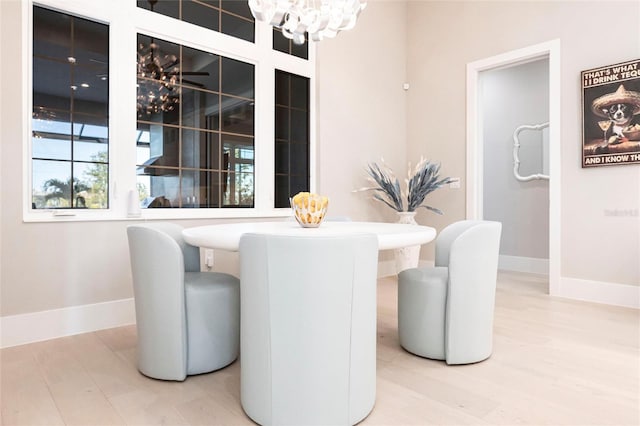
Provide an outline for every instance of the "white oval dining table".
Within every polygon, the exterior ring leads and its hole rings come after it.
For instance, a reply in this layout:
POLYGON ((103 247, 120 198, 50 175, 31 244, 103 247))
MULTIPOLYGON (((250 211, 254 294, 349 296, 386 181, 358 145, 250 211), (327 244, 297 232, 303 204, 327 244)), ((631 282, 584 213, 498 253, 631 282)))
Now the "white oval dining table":
POLYGON ((424 244, 434 240, 437 231, 432 227, 417 225, 390 223, 346 221, 326 221, 316 228, 304 228, 294 221, 278 221, 268 222, 245 222, 209 225, 183 229, 183 236, 186 242, 194 246, 231 251, 238 251, 240 240, 243 234, 250 233, 295 236, 336 236, 354 234, 373 234, 377 236, 379 250, 393 249, 424 244))
MULTIPOLYGON (((343 402, 352 403, 353 412, 349 411, 347 424, 356 423, 369 414, 375 405, 376 361, 376 300, 375 271, 368 275, 374 278, 374 284, 358 295, 357 310, 351 308, 350 313, 359 312, 355 320, 349 316, 349 322, 366 320, 358 325, 358 373, 350 373, 348 383, 358 386, 366 386, 366 392, 361 390, 353 402, 350 395, 328 397, 326 391, 316 390, 315 379, 310 379, 313 383, 297 383, 295 389, 303 389, 302 396, 292 393, 287 386, 274 386, 272 392, 266 400, 271 400, 271 404, 264 402, 263 387, 271 380, 282 385, 289 373, 278 368, 283 362, 303 368, 301 376, 314 378, 313 374, 306 374, 304 368, 314 369, 318 362, 315 350, 310 349, 323 336, 319 329, 331 328, 330 323, 323 323, 321 328, 313 323, 304 327, 304 333, 292 332, 288 321, 283 321, 269 314, 267 326, 261 316, 259 307, 269 303, 270 298, 259 291, 260 296, 243 286, 257 284, 255 280, 247 283, 241 274, 241 353, 241 405, 248 416, 258 423, 278 423, 278 419, 301 416, 292 400, 313 406, 314 400, 329 401, 343 408, 343 402), (295 353, 277 351, 270 342, 262 342, 267 336, 297 336, 296 341, 288 343, 296 349, 295 353), (271 367, 267 372, 254 367, 265 362, 271 367), (262 349, 260 342, 272 349, 266 354, 262 349), (311 336, 305 333, 319 333, 311 336)), ((326 221, 316 228, 303 228, 296 221, 287 221, 230 223, 187 228, 182 231, 185 242, 198 247, 239 252, 241 239, 244 234, 265 234, 283 236, 317 237, 318 244, 322 244, 323 237, 347 236, 357 234, 376 235, 379 250, 394 249, 423 244, 435 239, 436 229, 425 226, 391 223, 339 221, 326 221)), ((299 295, 307 280, 300 281, 299 268, 279 272, 278 278, 284 282, 297 282, 291 300, 308 300, 299 295)), ((342 368, 344 359, 338 357, 329 362, 322 357, 324 367, 333 374, 342 368)), ((295 308, 310 313, 318 307, 318 298, 311 305, 295 308)), ((338 348, 337 338, 322 349, 333 353, 339 350, 329 348, 332 344, 338 348)), ((329 383, 344 383, 342 379, 331 376, 329 383)), ((345 280, 353 285, 352 276, 348 276, 345 280)), ((283 314, 282 309, 267 312, 283 314)), ((354 349, 349 346, 349 354, 356 353, 354 349)), ((343 414, 341 410, 336 409, 336 416, 343 414)), ((336 270, 332 265, 325 265, 330 270, 336 270)), ((287 294, 280 291, 279 295, 287 298, 287 294)), ((286 421, 285 424, 296 424, 296 421, 286 421)), ((337 329, 342 330, 344 324, 340 323, 337 329)), ((330 316, 322 321, 335 320, 330 316)), ((313 283, 308 290, 313 291, 313 283)), ((313 281, 314 274, 308 280, 313 281)))

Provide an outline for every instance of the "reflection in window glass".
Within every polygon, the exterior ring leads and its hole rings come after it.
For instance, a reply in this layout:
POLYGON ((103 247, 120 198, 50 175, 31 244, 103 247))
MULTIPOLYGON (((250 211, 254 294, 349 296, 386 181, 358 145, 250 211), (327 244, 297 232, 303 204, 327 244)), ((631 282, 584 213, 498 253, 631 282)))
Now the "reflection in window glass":
POLYGON ((94 161, 100 159, 106 159, 108 154, 107 145, 99 142, 79 141, 74 141, 73 145, 74 153, 74 158, 78 161, 85 161, 89 162, 94 161))
POLYGON ((182 0, 182 20, 214 31, 219 31, 220 12, 218 8, 209 7, 208 5, 189 0, 182 0))
POLYGON ((153 11, 160 14, 178 19, 180 18, 180 2, 173 0, 165 0, 156 2, 147 0, 137 0, 137 5, 138 7, 153 11))
POLYGON ((71 160, 71 142, 70 138, 64 139, 57 139, 38 137, 32 137, 32 158, 44 158, 56 160, 71 160))
POLYGON ((295 44, 291 39, 285 37, 280 29, 273 27, 273 49, 284 53, 304 59, 308 59, 308 41, 305 37, 305 42, 300 45, 295 44))
POLYGON ((108 139, 108 128, 104 126, 100 126, 85 124, 83 126, 82 131, 80 134, 81 137, 89 138, 102 139, 108 139))
POLYGON ((169 0, 160 1, 137 0, 137 6, 150 11, 177 19, 215 31, 251 42, 255 42, 255 30, 254 19, 248 6, 248 2, 244 0, 169 0))
POLYGON ((142 208, 197 208, 254 207, 254 112, 255 74, 254 65, 140 34, 138 38, 138 120, 136 133, 138 190, 142 208), (149 66, 148 54, 152 44, 154 58, 164 58, 156 68, 149 66), (168 95, 163 98, 161 91, 168 95))
POLYGON ((233 97, 221 96, 222 106, 221 129, 226 132, 250 135, 254 135, 254 103, 252 100, 242 99, 233 97))
POLYGON ((103 209, 108 208, 108 147, 109 137, 108 124, 109 26, 70 15, 34 6, 33 11, 33 94, 32 137, 32 209, 78 208, 103 209))
POLYGON ((224 201, 225 205, 239 205, 245 207, 252 207, 254 202, 254 151, 253 138, 248 138, 229 135, 224 135, 223 140, 224 151, 226 154, 226 168, 230 173, 227 174, 225 197, 224 201))
POLYGON ((254 97, 254 65, 228 58, 223 57, 222 62, 221 91, 226 94, 239 96, 241 97, 253 99, 254 97))
POLYGON ((289 198, 301 191, 308 191, 310 174, 309 157, 310 130, 309 125, 309 79, 304 77, 276 70, 275 81, 275 96, 276 100, 275 111, 275 195, 274 200, 276 208, 289 207, 289 198))
MULTIPOLYGON (((32 130, 39 135, 46 134, 70 135, 71 131, 71 123, 67 121, 55 121, 56 116, 52 115, 51 117, 35 118, 44 112, 44 113, 49 112, 43 110, 38 112, 34 112, 34 117, 32 121, 32 130)), ((65 118, 69 116, 67 114, 65 118)))
POLYGON ((255 37, 254 34, 255 28, 252 17, 248 20, 242 17, 223 12, 221 15, 221 32, 244 40, 253 41, 255 37))
POLYGON ((196 128, 212 130, 219 130, 219 107, 220 97, 219 93, 214 93, 202 90, 195 90, 188 88, 182 88, 182 106, 181 110, 182 126, 196 128))

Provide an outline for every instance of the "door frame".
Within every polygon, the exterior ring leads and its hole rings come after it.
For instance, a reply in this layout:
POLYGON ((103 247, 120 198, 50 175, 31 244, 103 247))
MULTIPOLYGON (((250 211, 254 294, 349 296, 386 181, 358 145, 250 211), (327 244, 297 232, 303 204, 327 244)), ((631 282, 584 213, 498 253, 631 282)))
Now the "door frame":
POLYGON ((467 149, 466 176, 466 218, 479 220, 483 218, 483 155, 484 151, 482 109, 480 105, 481 98, 479 78, 481 72, 513 66, 541 59, 548 58, 549 68, 549 199, 549 295, 560 295, 561 261, 561 147, 560 143, 561 121, 561 94, 560 90, 561 78, 560 39, 550 41, 511 51, 476 61, 467 64, 467 102, 466 145, 467 149))

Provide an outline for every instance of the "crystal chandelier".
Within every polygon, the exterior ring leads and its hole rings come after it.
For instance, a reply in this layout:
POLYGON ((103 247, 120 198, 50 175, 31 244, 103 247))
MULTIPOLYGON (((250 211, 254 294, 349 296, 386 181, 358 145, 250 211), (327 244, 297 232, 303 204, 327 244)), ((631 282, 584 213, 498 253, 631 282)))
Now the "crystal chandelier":
POLYGON ((359 14, 366 6, 367 0, 248 0, 249 6, 254 17, 259 20, 281 29, 284 36, 292 40, 296 44, 303 44, 305 40, 305 32, 309 33, 309 38, 314 41, 320 41, 325 37, 334 38, 339 31, 350 29, 354 27, 359 14))
POLYGON ((161 111, 165 112, 172 111, 179 102, 177 83, 177 75, 179 74, 178 61, 176 55, 163 55, 158 51, 158 47, 156 43, 152 41, 148 47, 141 43, 138 47, 137 75, 139 76, 137 91, 137 109, 140 116, 144 114, 153 114, 161 111))
MULTIPOLYGON (((178 58, 172 54, 163 55, 152 37, 149 45, 139 44, 137 51, 137 74, 138 78, 137 91, 137 109, 139 117, 156 113, 172 111, 179 102, 179 90, 176 86, 178 75, 180 71, 178 58)), ((154 12, 154 7, 158 0, 147 0, 150 6, 150 11, 154 12)))

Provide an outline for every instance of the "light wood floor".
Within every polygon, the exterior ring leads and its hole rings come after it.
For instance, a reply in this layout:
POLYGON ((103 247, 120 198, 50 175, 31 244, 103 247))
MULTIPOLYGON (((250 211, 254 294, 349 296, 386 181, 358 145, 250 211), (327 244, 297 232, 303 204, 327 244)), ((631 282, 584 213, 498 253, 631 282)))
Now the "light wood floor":
MULTIPOLYGON (((379 280, 377 405, 361 425, 465 425, 469 424, 516 425, 640 425, 640 358, 639 353, 640 313, 636 310, 552 298, 546 295, 546 283, 540 277, 522 274, 500 273, 495 313, 494 352, 491 358, 479 364, 450 367, 441 362, 419 358, 404 351, 398 345, 396 314, 396 283, 394 279, 379 280)), ((253 424, 242 412, 239 401, 239 362, 215 373, 190 377, 182 383, 156 381, 140 375, 135 368, 136 346, 135 327, 128 326, 1 350, 2 425, 215 425, 253 424)))

